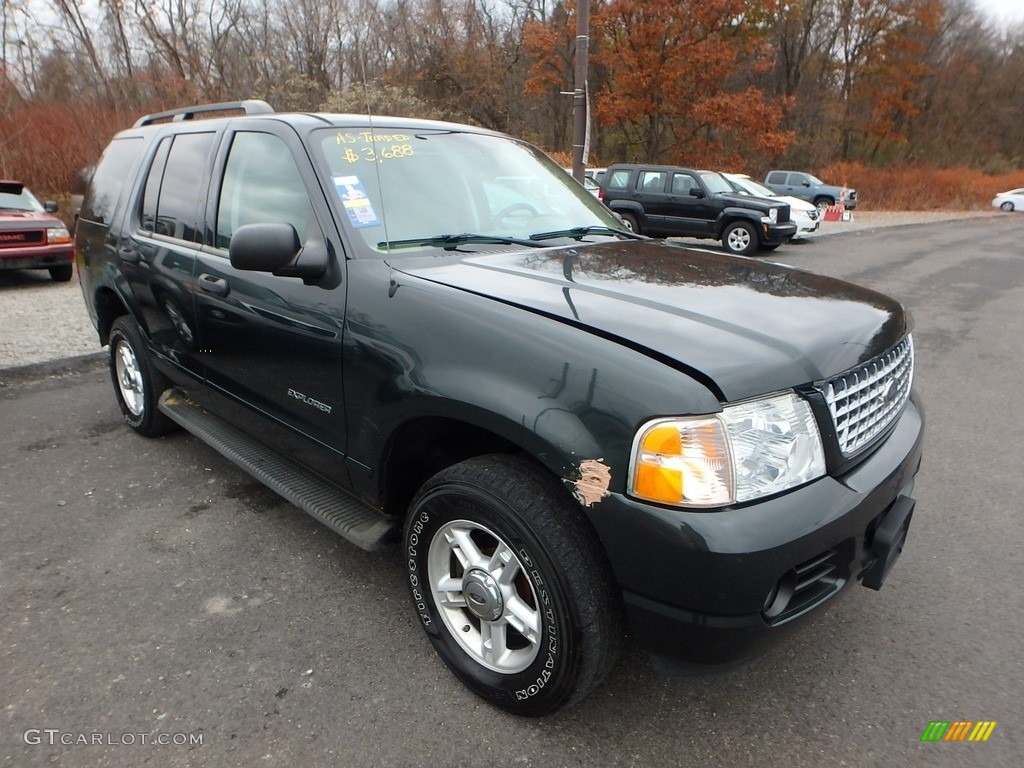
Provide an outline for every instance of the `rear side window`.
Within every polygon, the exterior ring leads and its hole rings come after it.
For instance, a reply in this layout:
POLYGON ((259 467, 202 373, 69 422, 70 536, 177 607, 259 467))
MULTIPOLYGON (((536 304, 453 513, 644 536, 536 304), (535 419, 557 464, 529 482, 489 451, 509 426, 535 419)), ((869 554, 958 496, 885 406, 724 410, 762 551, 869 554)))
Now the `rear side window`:
POLYGON ((786 181, 786 173, 782 172, 772 172, 768 177, 767 182, 770 184, 783 185, 786 181))
POLYGON ((113 140, 104 152, 94 172, 83 202, 80 218, 103 224, 109 224, 125 183, 129 180, 130 173, 144 148, 144 140, 140 137, 127 137, 113 140))
MULTIPOLYGON (((156 233, 191 242, 202 242, 201 229, 198 222, 202 199, 206 195, 203 185, 210 162, 210 152, 214 137, 214 133, 198 133, 176 135, 170 148, 159 189, 156 213, 156 233)), ((155 163, 150 175, 158 170, 155 163)))
POLYGON ((663 192, 665 188, 665 181, 666 173, 658 171, 642 171, 640 175, 640 181, 639 185, 642 190, 648 192, 663 192))
POLYGON ((157 207, 161 182, 172 140, 171 138, 165 138, 160 143, 155 154, 147 176, 140 208, 142 230, 166 235, 170 234, 165 227, 159 225, 157 214, 157 207))
POLYGON ((217 217, 216 244, 217 248, 228 248, 233 233, 243 225, 257 223, 289 223, 296 229, 300 242, 304 241, 308 221, 312 213, 311 203, 299 170, 288 148, 280 138, 270 134, 250 132, 238 132, 233 139, 222 182, 217 217))
POLYGON ((617 170, 611 173, 606 186, 607 189, 622 190, 627 189, 629 181, 630 173, 628 170, 617 170))

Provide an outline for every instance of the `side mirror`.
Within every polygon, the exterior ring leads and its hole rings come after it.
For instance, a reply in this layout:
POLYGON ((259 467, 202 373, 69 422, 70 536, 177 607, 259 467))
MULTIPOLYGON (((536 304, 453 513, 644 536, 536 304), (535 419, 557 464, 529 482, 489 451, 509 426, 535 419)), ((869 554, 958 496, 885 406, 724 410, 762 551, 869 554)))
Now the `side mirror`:
POLYGON ((295 227, 288 223, 245 224, 233 233, 229 247, 229 259, 234 268, 242 270, 269 272, 277 276, 302 278, 305 282, 314 281, 324 275, 330 262, 326 244, 321 240, 312 238, 305 244, 300 243, 295 227))
POLYGON ((699 187, 691 187, 689 191, 689 195, 698 198, 702 198, 705 196, 703 190, 699 187))
POLYGON ((54 214, 58 212, 59 206, 57 202, 53 201, 46 201, 44 204, 44 209, 47 213, 54 214))

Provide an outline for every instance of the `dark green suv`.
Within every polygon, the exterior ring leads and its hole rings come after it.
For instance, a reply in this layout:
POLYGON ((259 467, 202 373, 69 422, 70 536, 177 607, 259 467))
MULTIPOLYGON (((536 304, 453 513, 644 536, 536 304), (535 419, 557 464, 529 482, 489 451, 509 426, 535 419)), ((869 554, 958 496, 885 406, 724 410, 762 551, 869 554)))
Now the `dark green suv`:
MULTIPOLYGON (((915 502, 911 495, 922 452, 923 416, 912 393, 914 359, 909 315, 896 300, 825 276, 636 235, 539 149, 507 136, 471 126, 382 116, 276 113, 264 102, 188 107, 145 117, 113 138, 91 178, 75 234, 83 294, 100 343, 108 345, 113 393, 129 427, 148 437, 181 425, 350 542, 388 555, 361 562, 401 568, 415 620, 453 673, 487 701, 519 715, 543 715, 580 700, 610 671, 626 632, 665 669, 720 669, 754 657, 853 583, 879 588, 903 547, 915 502)), ((728 221, 776 232, 789 209, 743 197, 728 221)), ((372 664, 388 662, 325 634, 324 643, 372 664)), ((181 444, 165 443, 148 450, 173 462, 181 444)), ((326 572, 318 589, 348 589, 326 572)), ((373 610, 388 632, 390 605, 373 610)))
POLYGON ((619 164, 609 167, 602 179, 599 198, 635 232, 651 236, 678 236, 721 240, 726 251, 739 255, 749 255, 758 250, 772 250, 787 242, 796 234, 797 228, 790 220, 790 206, 779 201, 752 197, 735 193, 731 185, 717 172, 668 166, 629 164, 619 164))

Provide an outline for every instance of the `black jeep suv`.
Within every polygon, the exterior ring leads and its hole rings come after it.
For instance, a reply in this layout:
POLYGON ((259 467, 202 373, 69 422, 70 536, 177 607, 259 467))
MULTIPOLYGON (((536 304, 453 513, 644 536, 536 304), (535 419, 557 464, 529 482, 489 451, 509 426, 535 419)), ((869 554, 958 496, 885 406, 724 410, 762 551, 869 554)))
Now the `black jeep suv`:
POLYGON ((83 294, 101 343, 108 344, 113 392, 129 426, 148 437, 181 425, 338 533, 363 548, 399 547, 415 614, 443 661, 477 694, 518 715, 542 715, 582 699, 612 667, 625 630, 658 661, 714 669, 749 659, 857 581, 877 590, 903 547, 914 506, 911 494, 921 455, 923 416, 912 390, 914 357, 908 313, 891 298, 823 276, 636 236, 540 150, 504 135, 463 125, 365 115, 275 114, 263 101, 181 109, 144 118, 111 140, 85 194, 76 236, 83 294))
POLYGON ((608 168, 602 179, 599 198, 635 232, 653 236, 677 236, 720 240, 728 253, 748 255, 758 250, 772 250, 789 241, 797 232, 796 224, 790 222, 790 206, 775 200, 758 198, 736 193, 733 188, 719 173, 668 166, 617 164, 608 168))

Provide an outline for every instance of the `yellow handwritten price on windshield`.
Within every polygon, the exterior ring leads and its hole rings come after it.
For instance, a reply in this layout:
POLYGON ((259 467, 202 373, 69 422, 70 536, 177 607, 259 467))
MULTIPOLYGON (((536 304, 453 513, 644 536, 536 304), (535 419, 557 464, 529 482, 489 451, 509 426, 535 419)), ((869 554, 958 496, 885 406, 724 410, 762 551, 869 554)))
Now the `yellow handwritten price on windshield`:
POLYGON ((393 146, 386 146, 377 150, 370 147, 362 147, 357 150, 347 146, 342 155, 344 160, 350 164, 361 161, 374 162, 413 156, 414 148, 408 144, 393 146))

